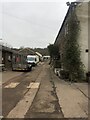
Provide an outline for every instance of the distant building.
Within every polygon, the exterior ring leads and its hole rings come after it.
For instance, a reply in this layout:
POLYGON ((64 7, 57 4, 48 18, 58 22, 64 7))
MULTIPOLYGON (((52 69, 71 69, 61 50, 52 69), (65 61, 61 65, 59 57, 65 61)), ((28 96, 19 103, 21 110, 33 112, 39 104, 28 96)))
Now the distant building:
POLYGON ((90 2, 83 2, 77 1, 79 2, 73 2, 69 5, 68 3, 69 7, 69 8, 66 15, 61 27, 57 36, 54 44, 58 45, 59 46, 60 56, 61 60, 63 58, 63 54, 65 42, 65 37, 67 33, 68 35, 68 20, 71 15, 72 15, 73 11, 75 11, 78 21, 76 22, 79 22, 80 26, 80 32, 78 40, 79 46, 80 44, 81 52, 81 60, 85 67, 85 71, 87 72, 90 71, 90 53, 88 44, 89 40, 88 29, 88 25, 90 25, 90 18, 89 14, 90 10, 89 11, 90 6, 90 2))
POLYGON ((10 48, 3 46, 2 47, 2 64, 6 65, 5 66, 5 68, 10 69, 12 68, 12 52, 11 48, 10 48))
POLYGON ((44 61, 45 60, 49 60, 50 58, 50 56, 43 56, 44 61))
POLYGON ((27 48, 17 49, 15 50, 18 51, 20 53, 22 53, 26 55, 35 55, 35 53, 31 48, 25 47, 27 48))
POLYGON ((40 52, 35 52, 37 56, 38 56, 40 61, 43 61, 43 57, 42 54, 38 53, 40 52))

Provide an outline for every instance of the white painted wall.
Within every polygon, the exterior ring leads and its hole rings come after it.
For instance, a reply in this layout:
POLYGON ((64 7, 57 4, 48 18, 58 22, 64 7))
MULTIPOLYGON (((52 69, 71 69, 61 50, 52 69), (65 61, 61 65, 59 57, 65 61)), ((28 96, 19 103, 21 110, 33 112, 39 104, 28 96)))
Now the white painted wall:
MULTIPOLYGON (((88 69, 90 72, 90 34, 87 36, 89 37, 88 42, 89 51, 88 62, 88 69)), ((88 25, 89 29, 88 28, 88 33, 90 33, 90 3, 89 1, 88 8, 89 6, 88 11, 89 9, 88 14, 89 12, 88 17, 89 17, 88 21, 88 25)))
POLYGON ((80 22, 80 27, 81 31, 80 29, 80 35, 78 41, 81 48, 81 59, 85 67, 85 71, 88 72, 89 67, 87 66, 89 66, 88 61, 88 52, 86 52, 86 49, 88 49, 88 3, 86 2, 82 3, 81 3, 77 6, 76 11, 76 13, 78 17, 78 19, 80 22))

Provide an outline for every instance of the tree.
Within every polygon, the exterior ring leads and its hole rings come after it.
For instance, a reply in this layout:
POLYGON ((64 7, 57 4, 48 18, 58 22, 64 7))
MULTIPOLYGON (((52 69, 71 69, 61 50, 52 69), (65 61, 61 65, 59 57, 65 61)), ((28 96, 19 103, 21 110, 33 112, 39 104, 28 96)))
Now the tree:
POLYGON ((53 65, 53 67, 61 67, 60 61, 60 57, 59 48, 57 45, 51 44, 48 46, 48 50, 50 55, 50 63, 54 64, 53 65))
POLYGON ((48 46, 48 48, 51 59, 59 59, 60 55, 59 57, 59 47, 57 45, 51 44, 48 46))
POLYGON ((47 48, 34 48, 33 50, 36 52, 38 52, 42 54, 44 56, 45 55, 49 55, 48 50, 47 48))

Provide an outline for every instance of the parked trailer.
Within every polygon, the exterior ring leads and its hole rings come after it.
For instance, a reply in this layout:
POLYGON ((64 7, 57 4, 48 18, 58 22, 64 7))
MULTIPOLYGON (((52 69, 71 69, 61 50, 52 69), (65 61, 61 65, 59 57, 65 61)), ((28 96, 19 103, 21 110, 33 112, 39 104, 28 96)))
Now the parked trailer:
POLYGON ((20 54, 13 54, 12 61, 12 70, 26 71, 27 71, 32 69, 32 65, 28 64, 26 58, 27 60, 27 56, 19 53, 20 54))

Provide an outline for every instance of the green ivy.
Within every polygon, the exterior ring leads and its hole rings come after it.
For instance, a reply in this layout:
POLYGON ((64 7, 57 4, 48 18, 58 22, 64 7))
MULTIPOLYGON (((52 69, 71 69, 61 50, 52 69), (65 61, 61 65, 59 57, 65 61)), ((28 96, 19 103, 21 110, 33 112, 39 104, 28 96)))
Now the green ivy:
POLYGON ((83 69, 83 65, 81 61, 80 54, 81 54, 80 47, 78 43, 78 39, 80 30, 80 25, 77 19, 77 17, 75 13, 75 10, 72 15, 69 17, 68 22, 68 33, 65 38, 66 44, 65 42, 64 50, 64 54, 63 52, 64 57, 63 58, 64 68, 69 71, 69 77, 71 80, 82 79, 84 71, 83 69))

